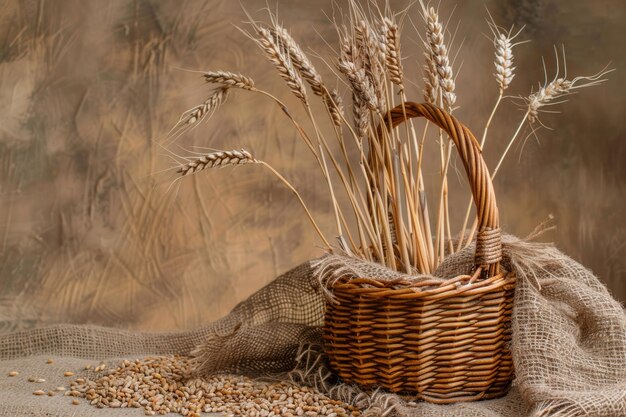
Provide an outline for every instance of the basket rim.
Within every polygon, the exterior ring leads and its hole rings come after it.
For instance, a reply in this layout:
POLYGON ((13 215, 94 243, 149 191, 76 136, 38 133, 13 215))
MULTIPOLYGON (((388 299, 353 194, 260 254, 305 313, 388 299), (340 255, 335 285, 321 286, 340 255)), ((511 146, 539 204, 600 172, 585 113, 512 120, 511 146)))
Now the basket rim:
POLYGON ((409 299, 422 298, 426 297, 435 299, 446 298, 462 295, 469 296, 499 290, 503 287, 515 284, 515 273, 503 271, 489 278, 480 279, 481 268, 477 268, 476 272, 471 275, 463 274, 441 281, 432 279, 428 280, 418 281, 402 278, 387 280, 365 277, 354 278, 344 277, 338 279, 329 285, 330 291, 338 291, 342 293, 349 293, 370 298, 380 298, 409 299))

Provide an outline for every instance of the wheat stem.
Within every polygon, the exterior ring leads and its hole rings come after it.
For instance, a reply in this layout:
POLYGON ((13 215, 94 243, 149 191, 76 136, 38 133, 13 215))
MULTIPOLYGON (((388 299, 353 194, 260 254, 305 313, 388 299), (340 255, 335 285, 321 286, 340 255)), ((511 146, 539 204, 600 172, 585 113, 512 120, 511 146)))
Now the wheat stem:
POLYGON ((331 253, 333 250, 330 244, 324 236, 309 210, 300 195, 294 187, 278 172, 270 165, 262 161, 258 161, 258 163, 269 169, 284 185, 292 191, 299 201, 305 212, 308 218, 315 230, 326 246, 331 253))

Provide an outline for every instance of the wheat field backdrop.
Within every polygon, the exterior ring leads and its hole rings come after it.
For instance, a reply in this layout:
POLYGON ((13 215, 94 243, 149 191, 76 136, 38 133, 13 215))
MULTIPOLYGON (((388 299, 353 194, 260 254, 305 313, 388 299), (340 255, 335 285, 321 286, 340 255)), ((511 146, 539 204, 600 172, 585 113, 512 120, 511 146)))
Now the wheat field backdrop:
MULTIPOLYGON (((292 194, 260 167, 231 167, 195 175, 169 188, 171 178, 155 173, 171 166, 159 143, 183 111, 204 101, 208 92, 197 70, 228 70, 244 73, 294 107, 298 105, 254 44, 234 27, 246 19, 239 2, 223 0, 144 0, 86 1, 4 0, 0 9, 0 332, 62 322, 85 323, 148 330, 173 330, 198 326, 223 316, 237 303, 287 269, 322 253, 315 235, 292 194)), ((493 74, 493 48, 485 19, 487 6, 500 26, 526 26, 522 37, 533 41, 516 49, 517 74, 510 93, 526 95, 543 79, 541 57, 545 55, 549 74, 553 74, 553 44, 565 44, 571 74, 594 74, 610 61, 615 71, 604 85, 580 92, 558 108, 562 114, 545 114, 541 120, 554 130, 542 129, 514 150, 495 183, 504 230, 524 237, 552 213, 558 228, 543 237, 594 271, 620 300, 626 301, 626 128, 623 73, 626 63, 623 31, 626 9, 620 0, 554 2, 546 0, 441 1, 441 16, 452 14, 453 30, 459 21, 457 38, 464 41, 458 60, 464 62, 457 80, 457 117, 477 131, 481 130, 498 94, 493 74)), ((278 168, 297 187, 324 228, 331 230, 333 219, 325 186, 288 120, 263 97, 236 92, 211 119, 180 139, 172 151, 183 153, 196 145, 227 149, 244 147, 278 168)), ((303 47, 331 56, 325 41, 334 44, 337 35, 327 17, 333 13, 330 0, 283 0, 269 4, 303 47)), ((491 129, 491 144, 484 157, 492 168, 506 141, 522 110, 507 102, 491 129)), ((405 75, 417 83, 406 92, 410 100, 421 100, 421 56, 418 37, 409 23, 405 29, 405 75)), ((451 218, 458 223, 467 202, 467 183, 461 174, 451 187, 451 218)), ((242 5, 256 17, 264 18, 265 0, 242 0, 242 5)), ((394 10, 402 10, 410 1, 390 1, 394 10)), ((318 58, 313 60, 324 74, 331 74, 318 58)))

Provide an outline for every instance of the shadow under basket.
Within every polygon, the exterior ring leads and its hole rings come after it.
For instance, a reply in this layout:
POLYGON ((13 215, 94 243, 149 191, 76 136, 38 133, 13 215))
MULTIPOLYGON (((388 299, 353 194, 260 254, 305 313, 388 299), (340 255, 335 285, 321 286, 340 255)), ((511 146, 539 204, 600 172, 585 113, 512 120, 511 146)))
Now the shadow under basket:
POLYGON ((407 102, 391 110, 388 119, 393 127, 411 117, 423 116, 448 132, 461 156, 470 182, 479 220, 475 259, 476 267, 472 275, 462 275, 445 280, 430 279, 420 282, 410 278, 389 280, 367 277, 337 280, 329 286, 335 302, 327 302, 323 332, 325 349, 332 370, 346 383, 354 383, 365 389, 383 388, 391 392, 409 394, 414 398, 440 404, 494 398, 506 395, 514 374, 510 350, 511 332, 510 324, 515 284, 514 275, 500 270, 502 255, 498 213, 490 176, 482 158, 479 145, 469 130, 446 112, 432 105, 407 102))

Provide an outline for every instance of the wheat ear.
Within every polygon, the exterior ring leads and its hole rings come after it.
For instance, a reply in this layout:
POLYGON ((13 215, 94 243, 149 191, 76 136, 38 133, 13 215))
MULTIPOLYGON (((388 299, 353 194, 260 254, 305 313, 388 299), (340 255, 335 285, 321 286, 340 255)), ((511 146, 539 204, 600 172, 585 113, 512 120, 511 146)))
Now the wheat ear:
POLYGON ((343 101, 337 90, 333 89, 323 96, 324 102, 330 112, 333 123, 337 127, 341 126, 342 121, 344 117, 344 108, 343 101))
POLYGON ((337 126, 341 125, 343 110, 343 103, 339 93, 335 90, 327 90, 320 75, 302 49, 285 28, 279 25, 275 25, 274 32, 276 37, 287 51, 293 65, 299 73, 302 78, 309 84, 313 93, 318 96, 321 96, 331 115, 333 123, 337 126))
POLYGON ((346 76, 353 90, 358 97, 370 110, 375 111, 378 109, 378 98, 369 78, 367 77, 364 69, 357 69, 355 63, 344 60, 341 60, 338 65, 339 71, 346 76))
POLYGON ((553 79, 553 81, 542 87, 536 92, 529 95, 525 100, 527 103, 529 121, 534 122, 538 120, 538 116, 541 108, 550 105, 559 104, 563 101, 557 102, 553 101, 571 94, 576 90, 599 84, 605 81, 602 77, 612 70, 604 70, 597 74, 592 76, 580 76, 570 80, 562 77, 553 79))
POLYGON ((173 129, 174 130, 182 128, 181 132, 186 127, 195 123, 204 118, 206 115, 211 113, 216 110, 219 106, 225 102, 227 97, 229 88, 224 86, 214 90, 210 96, 201 104, 184 113, 181 117, 179 121, 173 129))
POLYGON ((238 165, 250 163, 259 163, 249 152, 243 149, 238 150, 221 151, 209 153, 199 157, 191 159, 192 161, 179 167, 177 172, 184 176, 198 172, 208 168, 220 167, 230 165, 238 165))
POLYGON ((398 25, 386 16, 383 20, 382 28, 386 67, 389 74, 390 81, 395 84, 401 86, 403 83, 403 69, 400 56, 400 37, 398 25))
POLYGON ((444 30, 439 18, 437 11, 432 7, 426 9, 424 6, 423 15, 426 25, 426 38, 425 45, 432 61, 431 68, 436 69, 436 73, 440 88, 441 88, 443 105, 450 110, 453 107, 456 101, 454 77, 448 54, 448 49, 444 40, 444 30))
MULTIPOLYGON (((354 34, 357 56, 360 60, 362 64, 364 72, 368 79, 372 87, 372 91, 376 98, 377 109, 382 113, 386 113, 386 85, 385 66, 386 58, 383 44, 379 35, 366 20, 360 20, 358 24, 354 27, 354 34)), ((359 61, 351 61, 356 64, 359 61)))
POLYGON ((293 65, 298 71, 303 79, 310 85, 311 89, 316 96, 324 96, 324 90, 322 78, 314 67, 309 59, 304 53, 300 47, 285 28, 279 25, 275 25, 274 32, 276 37, 287 52, 293 65))
POLYGON ((281 77, 286 83, 294 95, 297 97, 306 105, 308 104, 306 91, 302 79, 296 70, 288 53, 285 49, 277 40, 269 29, 259 27, 255 27, 259 37, 255 40, 260 47, 265 52, 266 56, 278 71, 281 77))
POLYGON ((254 82, 252 79, 241 74, 224 71, 213 71, 209 72, 206 72, 202 75, 207 83, 214 83, 221 84, 224 86, 239 88, 247 90, 254 90, 254 82))
POLYGON ((425 63, 423 67, 423 78, 424 84, 423 95, 424 99, 427 103, 434 104, 438 104, 438 97, 439 85, 436 65, 430 53, 425 51, 425 63))
MULTIPOLYGON (((524 42, 513 43, 514 39, 521 33, 524 27, 520 28, 517 33, 513 34, 513 27, 507 32, 503 32, 499 26, 497 26, 492 16, 488 11, 489 18, 488 23, 493 35, 493 43, 495 51, 495 59, 494 63, 496 70, 495 76, 499 89, 498 96, 490 115, 485 125, 480 143, 481 149, 484 149, 487 136, 491 123, 498 108, 503 98, 504 92, 509 86, 515 76, 514 72, 513 61, 514 57, 512 48, 524 42)), ((470 198, 467 205, 466 212, 457 245, 457 250, 462 248, 463 243, 469 218, 474 199, 470 198)))

